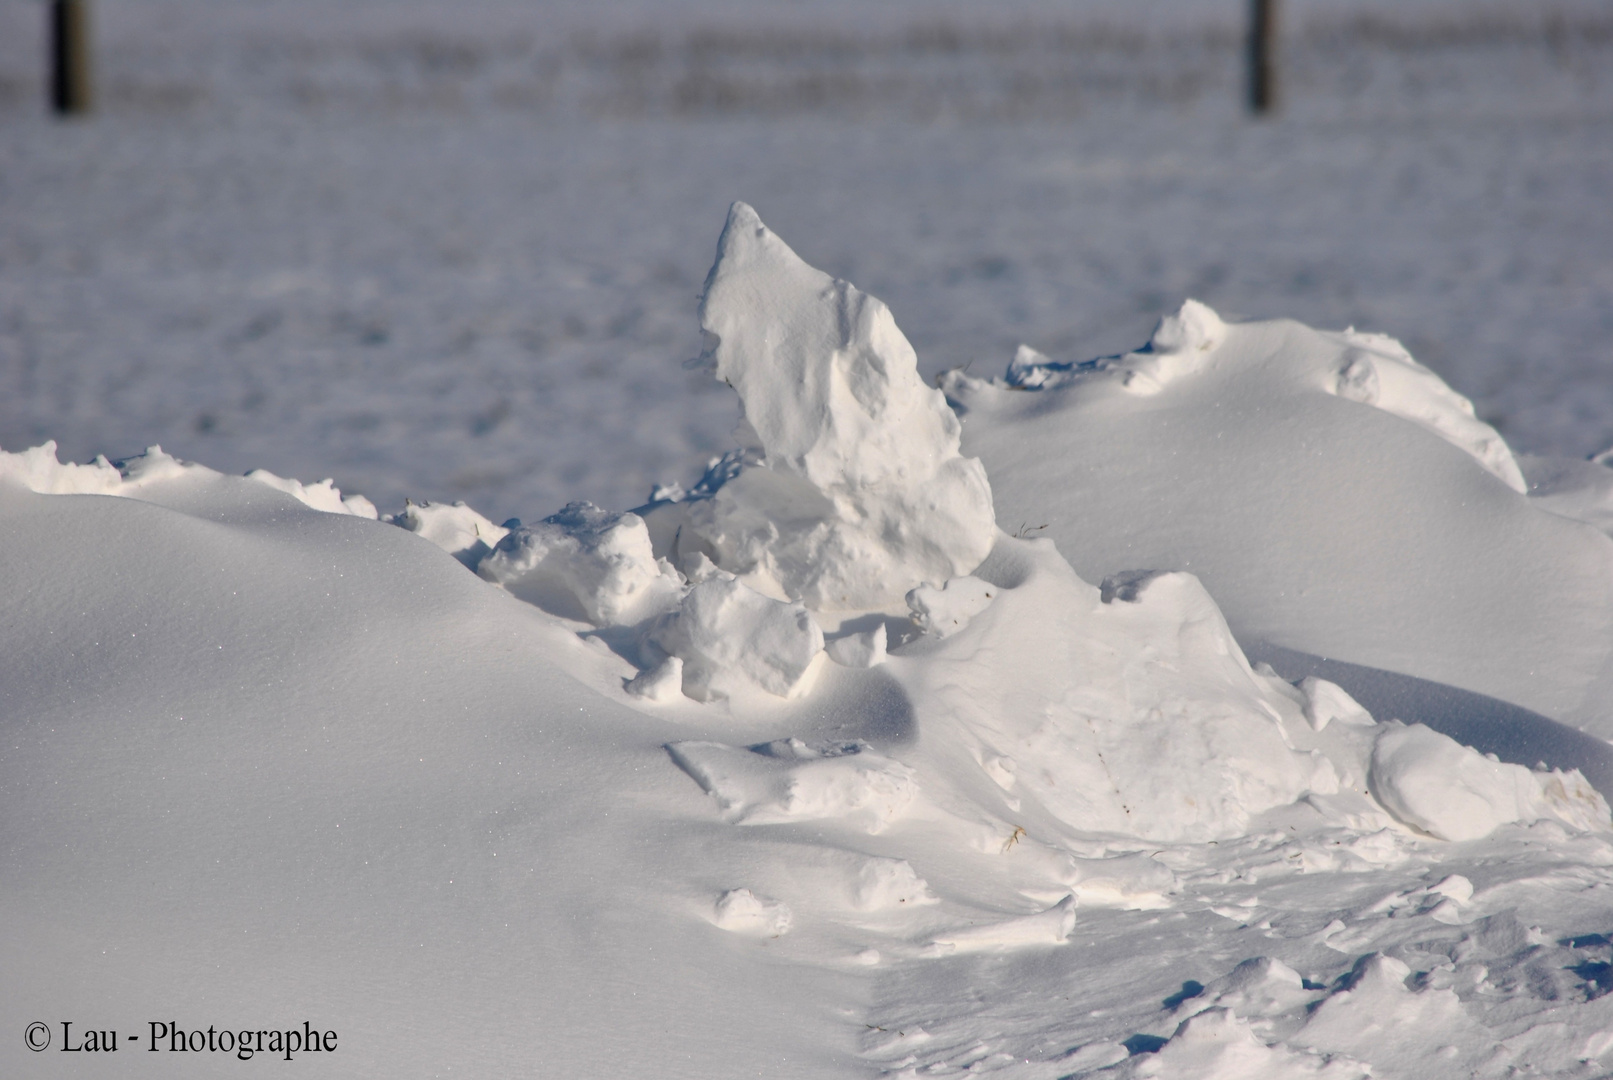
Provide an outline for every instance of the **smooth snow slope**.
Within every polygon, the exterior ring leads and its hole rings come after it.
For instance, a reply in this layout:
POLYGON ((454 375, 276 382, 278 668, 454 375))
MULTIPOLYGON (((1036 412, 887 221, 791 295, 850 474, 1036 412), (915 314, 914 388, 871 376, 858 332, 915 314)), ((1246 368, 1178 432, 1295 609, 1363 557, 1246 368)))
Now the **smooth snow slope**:
MULTIPOLYGON (((666 759, 670 724, 643 716, 576 680, 612 662, 530 608, 486 585, 437 548, 387 524, 317 512, 257 482, 195 470, 129 498, 36 494, 0 483, 0 579, 10 583, 0 623, 4 695, 1 1016, 56 1026, 55 1056, 29 1054, 16 1036, 0 1047, 0 1071, 9 1077, 63 1076, 59 1020, 147 1036, 147 1021, 249 1029, 313 1024, 339 1031, 339 1053, 310 1065, 321 1076, 846 1076, 850 1036, 824 1002, 856 999, 830 972, 777 966, 694 913, 710 900, 688 886, 743 881, 749 848, 718 844, 701 795, 666 759)), ((98 1065, 121 1076, 218 1075, 234 1058, 137 1052, 98 1065)))

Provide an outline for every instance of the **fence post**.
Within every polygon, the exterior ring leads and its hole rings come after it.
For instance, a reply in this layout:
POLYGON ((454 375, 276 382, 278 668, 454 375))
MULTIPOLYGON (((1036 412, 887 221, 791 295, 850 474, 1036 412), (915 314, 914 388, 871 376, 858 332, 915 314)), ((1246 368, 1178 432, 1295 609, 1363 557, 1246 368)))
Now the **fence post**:
POLYGON ((53 111, 63 116, 88 113, 93 105, 92 57, 90 15, 90 0, 50 0, 49 8, 50 40, 50 97, 53 111))
POLYGON ((1277 70, 1278 0, 1250 0, 1250 20, 1248 42, 1248 104, 1251 111, 1258 116, 1275 111, 1278 103, 1277 70))

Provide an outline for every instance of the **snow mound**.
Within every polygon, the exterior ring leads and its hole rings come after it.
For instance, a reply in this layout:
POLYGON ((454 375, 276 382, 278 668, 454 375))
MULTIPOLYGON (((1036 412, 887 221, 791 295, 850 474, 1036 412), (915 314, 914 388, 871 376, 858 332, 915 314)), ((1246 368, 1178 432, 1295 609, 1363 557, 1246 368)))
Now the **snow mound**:
POLYGON ((814 610, 868 609, 895 606, 914 585, 940 582, 970 572, 990 551, 995 529, 990 488, 981 462, 959 455, 961 426, 940 393, 919 378, 915 353, 882 302, 809 266, 765 226, 750 207, 737 202, 730 211, 699 312, 715 375, 739 392, 743 417, 738 431, 744 456, 709 496, 688 502, 684 544, 704 543, 719 567, 756 579, 764 590, 801 601, 814 610))
POLYGON ((871 668, 884 662, 887 657, 887 630, 882 622, 871 630, 851 633, 825 643, 825 651, 830 659, 841 666, 853 668, 871 668))
POLYGON ((514 528, 499 540, 495 549, 477 564, 478 574, 553 613, 591 623, 599 627, 636 624, 676 606, 682 593, 682 580, 665 560, 656 559, 643 519, 632 513, 610 513, 586 502, 576 502, 534 526, 514 528))
MULTIPOLYGON (((923 637, 903 650, 903 680, 911 699, 925 702, 928 738, 968 750, 972 768, 1025 813, 1032 802, 1066 828, 1167 840, 1216 838, 1241 834, 1255 815, 1313 792, 1338 792, 1339 770, 1325 751, 1314 745, 1296 749, 1309 731, 1293 688, 1252 671, 1213 602, 1193 576, 1181 573, 1132 573, 1125 588, 1099 589, 1081 580, 1048 540, 1017 540, 1000 534, 998 546, 978 574, 995 585, 995 597, 967 625, 946 637, 923 637)), ((1350 752, 1334 747, 1343 762, 1350 752)))
POLYGON ((1331 722, 1336 721, 1343 724, 1370 725, 1375 722, 1371 715, 1345 691, 1335 683, 1313 676, 1307 676, 1298 686, 1304 697, 1304 709, 1306 717, 1316 731, 1322 731, 1331 722))
POLYGON ((1579 474, 1573 491, 1528 498, 1517 461, 1495 431, 1475 418, 1471 406, 1387 336, 1319 331, 1289 320, 1227 323, 1192 301, 1162 323, 1147 346, 1127 355, 1062 363, 1021 350, 1000 381, 949 372, 941 387, 968 417, 961 449, 985 463, 1001 520, 1042 522, 1080 576, 1092 582, 1141 567, 1193 572, 1217 600, 1240 640, 1406 675, 1499 699, 1606 738, 1613 725, 1613 539, 1552 509, 1592 514, 1604 488, 1579 474))
POLYGON ((715 925, 730 932, 748 936, 770 938, 782 936, 790 930, 794 920, 793 913, 786 903, 758 895, 747 887, 726 891, 714 904, 712 920, 715 925))
MULTIPOLYGON (((1322 377, 1321 389, 1345 399, 1372 406, 1416 424, 1465 452, 1498 479, 1520 494, 1528 489, 1518 462, 1497 430, 1477 418, 1471 402, 1448 386, 1436 373, 1416 361, 1398 340, 1383 334, 1360 332, 1351 328, 1330 336, 1339 346, 1336 360, 1322 377)), ((1049 389, 1099 374, 1115 381, 1136 395, 1155 395, 1177 380, 1211 366, 1228 335, 1228 325, 1207 305, 1189 298, 1176 313, 1162 319, 1146 346, 1138 351, 1079 364, 1060 364, 1025 346, 1020 346, 1005 373, 1004 384, 1019 389, 1049 389)))
POLYGON ((905 598, 915 624, 925 633, 938 638, 947 637, 961 629, 977 614, 989 604, 997 589, 988 582, 972 576, 953 578, 940 588, 921 586, 910 591, 905 598))
POLYGON ((1538 772, 1487 757, 1423 725, 1394 725, 1386 725, 1377 737, 1372 756, 1370 783, 1376 798, 1400 820, 1442 839, 1458 841, 1482 838, 1504 824, 1553 819, 1580 830, 1610 829, 1609 805, 1577 770, 1538 772))
POLYGON ((855 910, 869 912, 899 909, 905 905, 928 906, 940 903, 939 898, 932 893, 927 882, 921 878, 906 860, 883 857, 873 857, 865 861, 857 872, 850 891, 850 903, 855 910))
POLYGON ((851 819, 872 834, 880 832, 907 809, 916 792, 913 769, 873 751, 867 744, 811 745, 795 738, 748 748, 701 741, 673 743, 667 747, 673 759, 717 801, 725 820, 732 824, 761 825, 830 819, 851 819))

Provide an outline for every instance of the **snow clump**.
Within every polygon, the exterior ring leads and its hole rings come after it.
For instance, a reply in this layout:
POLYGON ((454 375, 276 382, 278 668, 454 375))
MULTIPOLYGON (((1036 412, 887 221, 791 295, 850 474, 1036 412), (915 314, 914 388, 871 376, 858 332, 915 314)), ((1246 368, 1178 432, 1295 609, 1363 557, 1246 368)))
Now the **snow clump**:
POLYGON ((381 519, 429 540, 473 570, 509 533, 510 529, 495 524, 460 500, 454 504, 408 503, 403 511, 381 519))
POLYGON ((1555 819, 1580 830, 1607 830, 1610 810, 1602 796, 1577 772, 1537 772, 1515 764, 1502 763, 1425 726, 1391 724, 1378 733, 1372 756, 1370 784, 1379 802, 1398 819, 1439 838, 1454 841, 1478 839, 1507 823, 1555 819))
POLYGON ((780 697, 790 697, 806 689, 808 672, 823 649, 823 633, 802 605, 778 601, 757 592, 729 574, 696 584, 683 598, 680 606, 650 629, 648 643, 683 661, 682 684, 685 695, 702 702, 731 697, 739 689, 752 685, 780 697))
POLYGON ((728 479, 708 497, 688 502, 683 541, 689 551, 703 543, 718 566, 751 579, 761 589, 801 601, 814 610, 865 610, 899 605, 909 589, 967 574, 988 555, 995 537, 995 521, 989 484, 980 461, 959 454, 961 426, 940 392, 922 383, 915 353, 883 302, 806 264, 742 202, 732 206, 699 312, 715 375, 739 392, 743 417, 737 432, 744 454, 728 479))
POLYGON ((665 560, 656 558, 643 520, 634 513, 610 513, 586 502, 576 502, 534 526, 512 529, 477 566, 479 575, 556 614, 577 618, 599 627, 637 624, 676 605, 682 592, 682 580, 665 560))

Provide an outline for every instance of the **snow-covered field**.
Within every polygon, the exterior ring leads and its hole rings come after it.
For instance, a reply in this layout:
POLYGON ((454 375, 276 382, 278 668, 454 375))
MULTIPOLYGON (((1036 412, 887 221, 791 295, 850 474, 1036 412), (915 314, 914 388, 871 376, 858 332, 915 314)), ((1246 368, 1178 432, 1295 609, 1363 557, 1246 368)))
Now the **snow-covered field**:
POLYGON ((1505 7, 1472 34, 1354 29, 1305 32, 1297 2, 1286 114, 1252 125, 1237 112, 1239 57, 1233 25, 1196 14, 1177 32, 1154 3, 1136 36, 1045 11, 988 22, 977 12, 892 6, 864 51, 834 49, 859 23, 785 4, 730 31, 701 4, 676 5, 643 33, 627 12, 585 36, 573 11, 523 19, 506 9, 390 2, 201 4, 103 0, 103 116, 65 129, 40 114, 35 5, 0 5, 5 102, 0 150, 0 448, 56 440, 71 459, 133 454, 152 444, 231 472, 259 467, 361 490, 381 504, 462 498, 495 517, 541 515, 573 498, 633 506, 657 481, 688 480, 727 443, 730 403, 677 364, 700 349, 688 312, 709 259, 711 228, 734 198, 750 201, 813 261, 887 299, 917 346, 924 370, 1000 371, 1021 341, 1067 361, 1131 347, 1188 295, 1236 317, 1278 317, 1392 333, 1445 377, 1521 450, 1585 456, 1613 445, 1613 269, 1613 67, 1605 7, 1571 8, 1561 24, 1505 7), (814 96, 811 80, 852 89, 814 96))
POLYGON ((4 1076, 209 1076, 288 1056, 318 1075, 769 1077, 1605 1077, 1613 1065, 1613 469, 1583 460, 1613 441, 1613 25, 1599 7, 1293 4, 1284 114, 1258 125, 1239 115, 1236 16, 1211 3, 955 5, 542 5, 102 0, 102 111, 66 126, 38 114, 35 5, 0 6, 0 1021, 4 1076))

